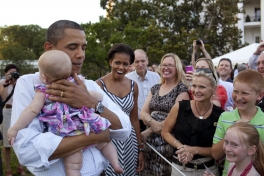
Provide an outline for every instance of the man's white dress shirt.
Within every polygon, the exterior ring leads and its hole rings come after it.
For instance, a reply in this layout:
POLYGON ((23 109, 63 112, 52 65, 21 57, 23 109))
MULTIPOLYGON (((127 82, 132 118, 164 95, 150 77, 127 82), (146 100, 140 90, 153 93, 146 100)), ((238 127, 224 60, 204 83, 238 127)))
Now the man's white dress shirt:
POLYGON ((248 66, 250 69, 257 70, 257 66, 254 64, 257 62, 259 55, 254 55, 254 54, 249 58, 248 65, 248 66))
POLYGON ((142 80, 140 76, 136 73, 136 71, 131 72, 125 75, 127 77, 132 80, 136 82, 138 86, 138 114, 140 120, 140 113, 141 109, 142 109, 147 97, 150 90, 154 85, 159 83, 161 79, 160 80, 160 76, 157 73, 150 71, 147 70, 144 80, 142 80))
MULTIPOLYGON (((13 147, 20 163, 28 168, 34 175, 41 176, 61 176, 65 175, 65 171, 62 159, 57 159, 49 161, 48 159, 54 152, 63 138, 50 132, 43 133, 43 123, 36 118, 35 118, 28 127, 19 131, 15 140, 13 147)), ((42 84, 39 79, 39 73, 23 75, 18 79, 13 97, 13 105, 12 110, 11 125, 13 125, 17 120, 22 111, 30 104, 33 99, 35 93, 34 88, 34 84, 42 84)), ((114 103, 111 100, 93 80, 84 80, 88 90, 97 91, 103 95, 103 99, 102 104, 113 112, 118 116, 123 128, 118 130, 110 130, 110 136, 118 140, 125 141, 129 137, 131 130, 131 125, 129 117, 114 103)), ((96 147, 90 147, 83 152, 83 163, 81 171, 81 176, 98 176, 108 165, 108 161, 96 147)))

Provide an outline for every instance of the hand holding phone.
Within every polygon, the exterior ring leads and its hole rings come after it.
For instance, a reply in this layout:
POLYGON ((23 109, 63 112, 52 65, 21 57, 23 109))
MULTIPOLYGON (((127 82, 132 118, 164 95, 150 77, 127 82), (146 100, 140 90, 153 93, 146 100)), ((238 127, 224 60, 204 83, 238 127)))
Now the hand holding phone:
POLYGON ((188 71, 193 71, 193 66, 192 65, 188 65, 187 67, 186 65, 186 73, 190 72, 188 71))

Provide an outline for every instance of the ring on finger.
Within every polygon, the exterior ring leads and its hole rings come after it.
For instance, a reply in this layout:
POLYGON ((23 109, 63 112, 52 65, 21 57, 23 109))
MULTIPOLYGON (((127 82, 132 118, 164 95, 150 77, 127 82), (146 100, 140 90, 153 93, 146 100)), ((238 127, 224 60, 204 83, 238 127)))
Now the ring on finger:
POLYGON ((62 90, 60 96, 61 97, 63 97, 64 92, 62 90))

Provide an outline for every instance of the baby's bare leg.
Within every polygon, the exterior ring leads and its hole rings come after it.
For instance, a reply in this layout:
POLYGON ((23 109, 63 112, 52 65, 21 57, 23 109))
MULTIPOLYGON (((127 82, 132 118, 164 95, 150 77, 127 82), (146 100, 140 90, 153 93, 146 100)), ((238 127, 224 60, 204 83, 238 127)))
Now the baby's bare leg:
POLYGON ((101 149, 102 154, 108 159, 114 170, 116 174, 120 174, 124 172, 120 165, 119 166, 117 151, 116 153, 116 148, 114 146, 111 142, 107 143, 101 143, 97 144, 97 147, 100 151, 101 149))
POLYGON ((63 158, 63 160, 66 172, 66 176, 81 176, 80 169, 81 171, 82 165, 82 152, 80 151, 78 152, 76 152, 68 156, 63 158))

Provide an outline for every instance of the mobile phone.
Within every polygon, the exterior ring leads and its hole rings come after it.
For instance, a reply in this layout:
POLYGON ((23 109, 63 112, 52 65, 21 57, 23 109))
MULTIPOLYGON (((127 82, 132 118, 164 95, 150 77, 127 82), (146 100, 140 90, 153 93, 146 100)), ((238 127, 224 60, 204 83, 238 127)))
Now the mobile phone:
POLYGON ((192 65, 188 65, 187 67, 186 65, 186 73, 189 71, 193 71, 193 66, 192 65))

